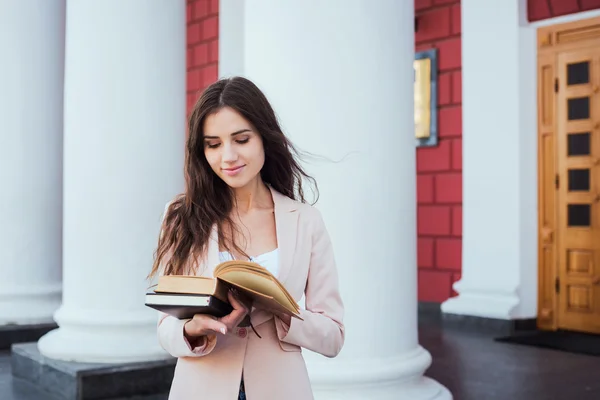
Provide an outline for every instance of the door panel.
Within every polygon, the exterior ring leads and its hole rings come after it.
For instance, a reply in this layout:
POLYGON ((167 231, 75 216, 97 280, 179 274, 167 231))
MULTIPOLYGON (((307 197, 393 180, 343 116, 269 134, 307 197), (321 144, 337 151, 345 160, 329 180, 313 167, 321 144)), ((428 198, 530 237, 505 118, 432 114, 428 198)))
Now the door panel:
POLYGON ((558 179, 557 206, 557 245, 559 289, 558 296, 558 328, 596 333, 600 333, 600 147, 599 114, 600 52, 596 46, 575 51, 562 52, 557 55, 557 75, 559 83, 557 97, 557 152, 556 156, 558 179))
POLYGON ((538 56, 538 198, 538 278, 539 282, 537 324, 540 329, 555 330, 557 326, 557 295, 555 289, 555 280, 557 275, 556 250, 556 164, 556 106, 554 86, 556 73, 554 54, 538 56))

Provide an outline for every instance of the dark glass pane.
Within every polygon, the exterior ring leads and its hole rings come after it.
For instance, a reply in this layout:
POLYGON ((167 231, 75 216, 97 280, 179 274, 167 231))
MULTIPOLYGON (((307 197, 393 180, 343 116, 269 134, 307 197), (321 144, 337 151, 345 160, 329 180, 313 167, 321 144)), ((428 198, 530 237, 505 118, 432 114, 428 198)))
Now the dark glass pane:
POLYGON ((567 146, 568 148, 568 156, 590 155, 590 150, 591 146, 590 141, 590 132, 586 133, 578 133, 568 134, 567 146))
POLYGON ((590 101, 589 97, 583 97, 581 98, 574 98, 568 99, 568 119, 573 120, 588 119, 590 115, 590 101))
POLYGON ((568 191, 590 191, 590 169, 569 169, 568 172, 568 191))
POLYGON ((568 226, 575 227, 589 227, 591 219, 591 206, 588 204, 568 204, 568 226))
POLYGON ((589 62, 587 61, 572 64, 568 64, 567 69, 567 84, 570 85, 582 84, 589 83, 589 62))

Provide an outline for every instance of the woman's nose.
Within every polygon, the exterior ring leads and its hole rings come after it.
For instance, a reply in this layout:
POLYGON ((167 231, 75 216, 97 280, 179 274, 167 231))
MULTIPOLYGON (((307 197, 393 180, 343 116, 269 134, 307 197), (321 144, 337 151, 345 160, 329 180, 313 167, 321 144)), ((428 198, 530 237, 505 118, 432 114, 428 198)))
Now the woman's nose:
POLYGON ((223 161, 226 162, 233 162, 237 161, 237 153, 231 144, 227 144, 223 146, 223 161))

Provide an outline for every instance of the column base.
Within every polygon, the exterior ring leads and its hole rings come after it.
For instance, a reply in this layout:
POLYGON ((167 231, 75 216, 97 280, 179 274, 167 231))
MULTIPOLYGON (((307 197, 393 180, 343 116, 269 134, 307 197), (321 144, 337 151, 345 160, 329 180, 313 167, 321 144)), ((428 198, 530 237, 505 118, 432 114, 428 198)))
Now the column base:
POLYGON ((337 359, 330 363, 322 363, 308 364, 309 373, 316 400, 360 400, 367 399, 390 400, 452 400, 452 395, 445 387, 433 379, 423 376, 424 372, 431 365, 431 355, 419 345, 414 351, 395 357, 352 361, 337 359))
POLYGON ((488 318, 506 320, 514 318, 515 311, 519 305, 520 301, 514 291, 501 291, 485 290, 481 289, 471 290, 461 287, 457 284, 455 288, 459 293, 459 295, 449 299, 442 303, 441 307, 442 313, 454 314, 488 318))
POLYGON ((38 342, 39 351, 43 356, 57 360, 73 362, 102 363, 125 363, 164 360, 171 357, 160 345, 156 335, 156 328, 157 316, 152 310, 115 311, 109 310, 101 310, 89 311, 82 309, 65 307, 64 303, 54 316, 59 328, 44 335, 38 342))
POLYGON ((150 329, 132 329, 128 331, 117 327, 92 327, 92 329, 79 329, 62 327, 45 334, 38 342, 38 349, 43 356, 57 360, 72 362, 101 363, 125 363, 164 360, 172 357, 160 346, 156 337, 156 332, 150 329))
POLYGON ((53 360, 45 357, 39 352, 36 342, 13 345, 12 349, 11 360, 12 373, 14 377, 26 381, 30 384, 44 391, 49 392, 60 399, 77 400, 119 398, 127 398, 134 397, 141 400, 166 400, 173 377, 176 360, 172 358, 167 360, 140 363, 118 364, 112 365, 68 362, 53 360))
POLYGON ((62 285, 58 282, 57 284, 33 285, 21 285, 9 284, 8 291, 0 294, 0 325, 29 325, 54 323, 53 315, 61 305, 62 289, 62 285))
POLYGON ((366 399, 389 400, 452 400, 453 396, 448 389, 432 379, 427 377, 423 377, 412 382, 400 382, 387 386, 377 386, 353 389, 341 388, 329 391, 321 390, 314 390, 315 400, 362 400, 366 399))

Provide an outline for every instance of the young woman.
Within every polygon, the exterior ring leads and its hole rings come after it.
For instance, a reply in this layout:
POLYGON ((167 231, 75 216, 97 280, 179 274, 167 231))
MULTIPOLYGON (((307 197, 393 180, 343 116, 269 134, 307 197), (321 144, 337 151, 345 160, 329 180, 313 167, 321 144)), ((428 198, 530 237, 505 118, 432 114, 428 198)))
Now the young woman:
POLYGON ((164 349, 178 359, 169 399, 180 400, 204 399, 227 400, 243 399, 256 400, 307 400, 313 397, 301 347, 333 358, 339 353, 344 343, 343 304, 338 287, 338 277, 331 243, 322 218, 317 209, 305 203, 301 178, 309 178, 295 159, 293 147, 282 131, 272 108, 262 92, 248 79, 237 77, 218 81, 205 90, 191 112, 186 150, 185 169, 186 187, 184 193, 172 201, 166 208, 154 265, 150 274, 178 274, 212 276, 213 268, 223 260, 242 259, 257 262, 274 274, 297 301, 305 297, 305 309, 301 310, 301 320, 272 314, 258 309, 246 310, 233 293, 228 294, 234 311, 219 320, 200 314, 189 320, 181 320, 159 313, 158 338, 164 349))

